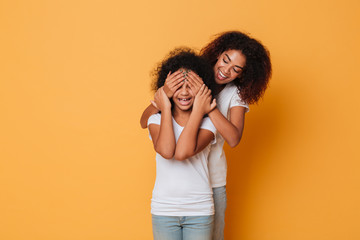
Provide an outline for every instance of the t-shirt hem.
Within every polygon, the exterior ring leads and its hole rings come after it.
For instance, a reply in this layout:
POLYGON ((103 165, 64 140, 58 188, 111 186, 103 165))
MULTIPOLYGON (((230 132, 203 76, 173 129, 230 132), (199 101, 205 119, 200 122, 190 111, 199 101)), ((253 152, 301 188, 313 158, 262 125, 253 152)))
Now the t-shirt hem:
POLYGON ((151 210, 151 214, 153 215, 162 216, 211 216, 215 214, 215 212, 203 213, 186 212, 167 213, 157 212, 152 212, 151 210))
POLYGON ((217 184, 212 184, 211 187, 214 188, 226 186, 226 181, 225 183, 217 184))

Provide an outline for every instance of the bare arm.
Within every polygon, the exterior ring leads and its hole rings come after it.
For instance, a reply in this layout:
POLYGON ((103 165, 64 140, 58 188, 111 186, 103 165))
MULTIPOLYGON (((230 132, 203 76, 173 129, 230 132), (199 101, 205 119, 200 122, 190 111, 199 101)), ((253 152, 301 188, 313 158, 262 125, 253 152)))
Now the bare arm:
POLYGON ((147 129, 147 122, 150 116, 159 112, 159 110, 151 104, 145 109, 145 110, 142 115, 140 121, 141 128, 145 129, 146 127, 147 129))
POLYGON ((243 131, 244 125, 246 107, 237 106, 236 107, 232 107, 230 110, 230 120, 229 120, 222 115, 222 114, 217 108, 213 110, 213 111, 209 113, 209 116, 211 120, 215 126, 217 130, 222 136, 229 145, 230 147, 234 147, 237 146, 241 139, 243 131))
POLYGON ((211 131, 204 129, 199 129, 203 116, 213 109, 216 105, 215 100, 210 105, 211 99, 211 91, 207 89, 204 85, 199 91, 195 98, 193 109, 188 121, 185 126, 180 136, 176 145, 175 154, 174 158, 177 160, 184 160, 188 158, 193 156, 204 149, 211 141, 214 137, 214 135, 211 131))
POLYGON ((159 105, 161 112, 161 121, 160 126, 155 124, 149 124, 149 130, 152 138, 155 151, 163 157, 167 159, 172 159, 174 155, 176 142, 175 137, 173 130, 172 116, 171 111, 171 104, 169 100, 163 90, 161 89, 160 93, 155 95, 155 98, 158 98, 160 105, 159 105))
POLYGON ((180 136, 176 145, 175 153, 174 158, 181 161, 189 158, 195 155, 201 151, 211 142, 215 135, 211 131, 204 129, 199 129, 202 119, 202 115, 198 115, 196 116, 192 114, 180 136))
MULTIPOLYGON (((179 69, 178 71, 177 71, 173 73, 169 72, 165 81, 165 83, 163 89, 166 94, 168 98, 171 98, 176 90, 183 85, 183 82, 185 78, 183 74, 179 69)), ((147 126, 147 122, 150 116, 154 114, 159 112, 156 101, 151 101, 151 103, 144 111, 140 119, 140 125, 144 130, 147 126)))

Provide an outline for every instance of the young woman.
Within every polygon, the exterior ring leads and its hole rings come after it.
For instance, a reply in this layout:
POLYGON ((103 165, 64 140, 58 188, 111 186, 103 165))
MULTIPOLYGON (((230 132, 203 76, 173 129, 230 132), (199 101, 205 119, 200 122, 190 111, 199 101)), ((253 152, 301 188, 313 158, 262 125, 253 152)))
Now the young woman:
MULTIPOLYGON (((227 167, 225 155, 223 149, 223 145, 225 140, 231 147, 235 147, 241 140, 244 124, 245 114, 249 109, 248 104, 256 103, 263 95, 267 87, 271 74, 271 65, 270 56, 268 50, 258 41, 241 32, 235 31, 221 33, 212 41, 201 50, 201 54, 213 67, 216 86, 215 96, 217 101, 217 107, 212 111, 208 115, 215 126, 217 130, 216 139, 216 144, 212 145, 209 157, 209 168, 215 207, 215 219, 213 240, 218 240, 223 239, 225 210, 226 208, 226 183, 227 167)), ((180 76, 173 73, 165 84, 164 88, 170 97, 174 90, 181 82, 180 76)), ((150 105, 144 112, 140 121, 142 128, 146 127, 146 122, 150 115, 158 111, 155 101, 154 105, 150 105)), ((189 81, 193 87, 198 89, 202 82, 202 78, 193 73, 188 75, 189 81)))
POLYGON ((213 232, 213 221, 214 207, 208 169, 208 155, 210 151, 209 144, 215 140, 216 129, 208 117, 203 117, 217 105, 212 101, 211 92, 204 84, 198 89, 193 88, 187 79, 187 75, 194 71, 207 83, 214 83, 212 67, 204 60, 189 50, 182 49, 174 51, 165 59, 157 70, 155 102, 161 112, 151 116, 148 121, 149 132, 156 152, 156 179, 152 197, 151 206, 154 240, 179 240, 183 239, 194 240, 211 240, 213 232), (170 78, 168 72, 172 72, 182 80, 170 99, 166 94, 163 88, 164 83, 170 78))

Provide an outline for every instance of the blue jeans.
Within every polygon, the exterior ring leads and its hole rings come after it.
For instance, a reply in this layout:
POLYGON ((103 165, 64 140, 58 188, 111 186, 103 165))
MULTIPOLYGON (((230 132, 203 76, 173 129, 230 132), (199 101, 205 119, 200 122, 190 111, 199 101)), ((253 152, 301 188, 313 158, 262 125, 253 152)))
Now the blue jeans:
POLYGON ((213 188, 214 207, 215 209, 214 227, 213 240, 223 240, 224 238, 225 215, 226 206, 227 206, 226 186, 221 186, 223 187, 219 187, 213 188))
POLYGON ((164 216, 152 215, 152 220, 153 232, 154 240, 211 240, 213 232, 214 215, 208 216, 164 216))

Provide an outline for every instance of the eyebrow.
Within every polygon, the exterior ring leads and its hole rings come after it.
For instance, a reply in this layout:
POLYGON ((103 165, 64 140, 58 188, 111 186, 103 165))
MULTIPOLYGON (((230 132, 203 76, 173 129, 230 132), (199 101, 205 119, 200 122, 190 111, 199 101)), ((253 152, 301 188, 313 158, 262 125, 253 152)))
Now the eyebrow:
MULTIPOLYGON (((229 55, 225 53, 226 56, 231 63, 231 60, 229 56, 227 56, 229 55)), ((236 65, 234 66, 237 67, 241 69, 243 69, 243 67, 236 65)))

